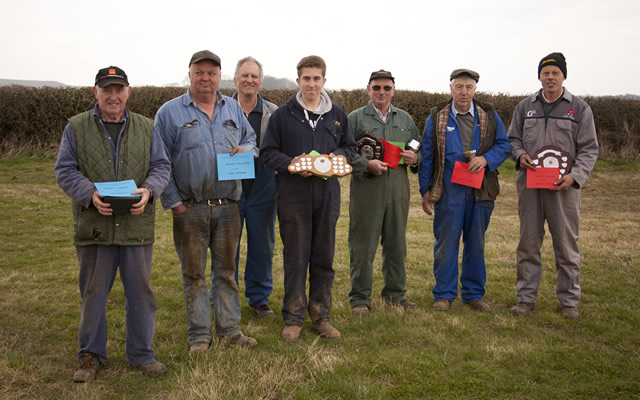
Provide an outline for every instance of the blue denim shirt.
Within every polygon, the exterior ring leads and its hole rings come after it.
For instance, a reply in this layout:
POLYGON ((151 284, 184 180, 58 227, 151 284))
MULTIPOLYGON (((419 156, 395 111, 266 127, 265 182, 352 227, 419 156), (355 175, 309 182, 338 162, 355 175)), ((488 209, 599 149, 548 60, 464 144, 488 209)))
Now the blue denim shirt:
POLYGON ((213 120, 194 102, 189 90, 185 94, 166 103, 159 109, 155 117, 154 132, 158 132, 163 140, 166 153, 172 165, 171 178, 161 197, 164 209, 175 208, 185 200, 231 199, 237 201, 241 195, 241 180, 218 181, 216 154, 230 153, 234 147, 240 146, 257 157, 255 133, 246 118, 238 102, 218 92, 213 120))

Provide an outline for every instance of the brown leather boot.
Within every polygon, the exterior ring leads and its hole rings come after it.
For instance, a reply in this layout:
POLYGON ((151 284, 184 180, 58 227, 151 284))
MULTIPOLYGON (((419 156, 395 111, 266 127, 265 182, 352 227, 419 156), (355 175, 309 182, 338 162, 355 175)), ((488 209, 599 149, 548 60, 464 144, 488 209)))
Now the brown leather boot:
POLYGON ((339 331, 333 327, 331 325, 328 321, 323 321, 317 324, 312 324, 312 331, 320 336, 324 338, 335 340, 341 339, 341 335, 339 331))
POLYGON ((286 325, 282 331, 281 335, 283 339, 289 342, 296 342, 299 340, 300 334, 302 330, 302 326, 294 325, 286 325))

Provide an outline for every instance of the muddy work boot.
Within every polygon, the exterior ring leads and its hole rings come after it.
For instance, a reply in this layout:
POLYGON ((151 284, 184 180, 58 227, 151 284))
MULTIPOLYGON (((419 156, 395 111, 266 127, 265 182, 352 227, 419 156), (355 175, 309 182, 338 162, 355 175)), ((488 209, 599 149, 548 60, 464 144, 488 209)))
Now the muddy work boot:
POLYGON ((397 304, 405 310, 414 309, 418 309, 418 305, 406 299, 404 299, 399 303, 397 304))
POLYGON ((297 342, 299 339, 302 330, 302 326, 294 325, 286 325, 282 331, 281 335, 283 339, 289 342, 297 342))
POLYGON ((529 303, 519 302, 517 305, 512 308, 511 309, 511 313, 514 315, 519 316, 523 316, 528 314, 535 309, 535 303, 529 303))
POLYGON ((263 304, 263 305, 256 307, 251 307, 251 308, 255 313, 258 319, 263 319, 275 315, 274 311, 267 304, 263 304))
POLYGON ((73 376, 73 382, 81 383, 85 382, 89 382, 95 379, 95 375, 102 365, 99 361, 97 356, 91 353, 84 353, 81 359, 79 367, 76 371, 73 376))
POLYGON ((203 342, 197 342, 191 345, 190 346, 189 352, 192 356, 193 355, 206 352, 209 348, 209 343, 203 342))
POLYGON ((154 360, 152 363, 150 363, 134 367, 141 371, 144 376, 153 377, 165 375, 168 371, 168 370, 165 364, 159 362, 154 360))
POLYGON ((448 311, 450 306, 450 303, 448 299, 442 299, 438 300, 434 302, 432 308, 437 311, 448 311))
POLYGON ((488 312, 492 309, 491 308, 487 303, 482 300, 478 300, 476 301, 472 301, 468 303, 467 304, 474 310, 482 312, 488 312))
POLYGON ((368 316, 369 312, 369 308, 367 305, 363 304, 358 304, 352 308, 352 312, 357 315, 362 316, 368 316))
POLYGON ((246 336, 241 333, 239 333, 231 337, 228 337, 229 342, 233 344, 241 346, 250 348, 255 347, 259 344, 258 343, 256 339, 246 336))
POLYGON ((577 308, 578 307, 562 306, 561 315, 566 319, 571 320, 575 320, 579 318, 579 312, 577 308))
POLYGON ((312 324, 312 332, 316 333, 321 337, 328 339, 337 340, 341 339, 341 335, 339 331, 333 327, 332 327, 330 323, 326 321, 321 322, 316 324, 312 324))

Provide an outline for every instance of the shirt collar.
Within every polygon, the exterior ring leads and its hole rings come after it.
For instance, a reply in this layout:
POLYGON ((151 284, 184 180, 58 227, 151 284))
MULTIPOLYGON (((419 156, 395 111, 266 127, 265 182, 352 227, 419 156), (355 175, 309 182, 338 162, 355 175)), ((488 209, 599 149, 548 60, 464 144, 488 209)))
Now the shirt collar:
MULTIPOLYGON (((94 117, 98 117, 103 123, 101 112, 97 103, 96 104, 94 107, 93 113, 94 117)), ((122 120, 118 122, 124 122, 127 120, 128 116, 128 109, 125 107, 122 120)))
MULTIPOLYGON (((452 99, 451 104, 451 112, 455 115, 453 116, 457 116, 457 114, 460 114, 463 115, 467 113, 462 113, 457 110, 453 101, 452 99)), ((468 113, 472 115, 471 116, 475 117, 474 103, 473 99, 469 108, 468 113)))
MULTIPOLYGON (((190 92, 190 88, 188 88, 184 99, 184 105, 192 105, 190 104, 196 105, 196 104, 190 92)), ((222 93, 218 90, 216 92, 216 104, 220 105, 224 104, 224 101, 222 93)))
POLYGON ((390 103, 389 106, 388 110, 384 115, 371 101, 371 104, 377 115, 385 122, 386 122, 386 119, 392 111, 392 106, 390 103))

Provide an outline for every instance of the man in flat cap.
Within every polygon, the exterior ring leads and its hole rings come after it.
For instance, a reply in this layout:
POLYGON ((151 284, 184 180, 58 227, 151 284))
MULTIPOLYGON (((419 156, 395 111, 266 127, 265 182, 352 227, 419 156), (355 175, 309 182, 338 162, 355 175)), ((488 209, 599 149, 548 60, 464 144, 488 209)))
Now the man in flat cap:
POLYGON ((577 306, 581 297, 580 276, 580 253, 578 247, 581 190, 596 162, 599 150, 592 110, 583 100, 571 94, 562 84, 567 76, 566 60, 562 53, 555 52, 541 58, 538 67, 538 77, 543 88, 520 102, 514 112, 508 135, 512 149, 512 155, 519 173, 517 178, 518 206, 520 221, 520 238, 517 250, 517 280, 516 287, 518 304, 510 310, 516 315, 526 315, 535 308, 542 267, 540 250, 545 232, 544 223, 546 219, 551 235, 558 274, 557 278, 556 293, 560 302, 562 316, 571 320, 579 318, 577 306), (527 175, 546 164, 540 157, 543 148, 562 154, 559 162, 548 164, 559 166, 559 178, 550 189, 527 188, 527 175), (568 165, 562 166, 562 157, 565 157, 568 165))
POLYGON ((188 341, 191 354, 207 351, 212 340, 209 298, 205 278, 208 248, 211 253, 211 274, 215 324, 215 334, 237 345, 252 347, 258 345, 256 340, 243 334, 239 325, 241 316, 239 288, 235 280, 235 258, 240 232, 240 220, 237 203, 240 198, 242 189, 240 180, 218 180, 217 155, 250 152, 257 156, 255 134, 237 101, 218 92, 221 75, 221 62, 217 55, 207 50, 194 53, 189 63, 190 86, 185 94, 164 104, 157 112, 154 127, 161 135, 172 166, 171 178, 162 196, 162 203, 165 209, 171 209, 173 216, 174 243, 181 263, 188 330, 188 341))
POLYGON ((132 90, 125 72, 115 65, 98 70, 93 90, 97 103, 93 109, 72 117, 63 132, 55 172, 58 185, 71 197, 74 223, 74 241, 80 267, 79 280, 82 308, 78 332, 80 365, 73 377, 73 382, 88 382, 93 380, 97 372, 107 359, 107 330, 106 311, 107 299, 118 270, 124 287, 126 322, 126 359, 128 363, 140 369, 145 376, 164 375, 167 371, 166 366, 154 359, 155 354, 151 347, 155 325, 156 303, 150 285, 155 209, 154 200, 158 198, 169 180, 170 164, 165 154, 161 138, 153 130, 153 121, 126 108, 126 103, 132 90), (137 188, 130 193, 138 197, 130 207, 121 209, 97 190, 95 182, 113 182, 133 179, 137 188))
POLYGON ((353 170, 350 186, 350 215, 349 238, 351 290, 349 294, 353 312, 359 315, 368 315, 370 309, 373 278, 373 264, 379 240, 382 244, 382 271, 384 283, 381 293, 383 301, 406 309, 417 308, 416 304, 407 300, 405 267, 406 251, 406 228, 409 208, 410 188, 407 169, 416 174, 422 157, 416 146, 412 151, 408 146, 411 141, 419 145, 419 133, 413 118, 406 112, 391 105, 391 100, 395 91, 395 79, 389 71, 379 70, 370 75, 367 89, 370 100, 367 105, 350 113, 348 117, 354 139, 361 141, 382 139, 401 149, 402 163, 390 166, 384 159, 372 157, 370 153, 357 154, 351 163, 353 170))
POLYGON ((460 235, 464 245, 460 275, 461 295, 462 302, 479 311, 490 311, 490 306, 483 300, 485 293, 486 271, 484 253, 485 235, 499 190, 497 169, 508 156, 510 148, 504 125, 493 105, 473 100, 479 78, 478 73, 468 69, 455 69, 450 76, 450 89, 452 98, 447 102, 432 108, 424 129, 422 149, 423 161, 420 169, 419 178, 423 209, 428 216, 435 212, 433 226, 435 239, 434 248, 434 274, 436 283, 433 289, 434 300, 433 309, 446 312, 458 294, 458 258, 460 235), (484 173, 480 188, 452 182, 455 167, 472 174, 484 173))

